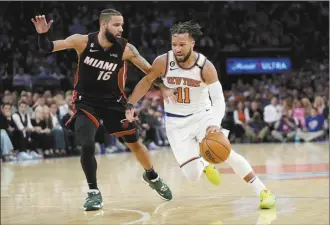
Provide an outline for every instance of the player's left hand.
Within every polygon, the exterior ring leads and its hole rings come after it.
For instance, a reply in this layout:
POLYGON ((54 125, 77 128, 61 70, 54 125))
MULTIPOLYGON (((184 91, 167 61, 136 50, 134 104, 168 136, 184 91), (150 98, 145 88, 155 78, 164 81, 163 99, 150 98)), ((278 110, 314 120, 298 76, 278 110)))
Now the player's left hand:
POLYGON ((206 134, 213 133, 220 133, 221 132, 220 127, 215 125, 213 125, 209 126, 206 130, 206 134))
POLYGON ((133 122, 137 120, 138 120, 138 118, 135 113, 135 110, 134 105, 133 105, 129 103, 127 103, 125 113, 126 118, 129 122, 133 122))

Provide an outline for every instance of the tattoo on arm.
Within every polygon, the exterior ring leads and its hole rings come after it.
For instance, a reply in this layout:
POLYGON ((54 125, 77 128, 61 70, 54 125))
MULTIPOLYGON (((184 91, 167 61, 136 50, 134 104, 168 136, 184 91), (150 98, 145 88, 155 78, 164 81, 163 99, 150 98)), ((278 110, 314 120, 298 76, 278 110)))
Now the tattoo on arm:
POLYGON ((151 66, 149 62, 141 56, 136 47, 129 43, 127 45, 130 51, 132 52, 133 56, 131 59, 131 62, 137 66, 142 70, 147 73, 151 66))

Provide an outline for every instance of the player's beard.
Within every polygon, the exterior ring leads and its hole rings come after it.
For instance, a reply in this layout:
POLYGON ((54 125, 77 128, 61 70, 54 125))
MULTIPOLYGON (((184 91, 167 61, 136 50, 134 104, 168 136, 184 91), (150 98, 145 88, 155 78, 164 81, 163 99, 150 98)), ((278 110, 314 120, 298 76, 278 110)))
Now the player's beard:
POLYGON ((175 55, 175 57, 177 61, 178 62, 182 63, 186 62, 189 58, 192 52, 192 49, 190 49, 190 50, 186 56, 182 59, 178 59, 175 55))
POLYGON ((108 41, 112 43, 115 43, 117 40, 115 36, 107 29, 109 28, 106 28, 105 32, 105 36, 108 41))

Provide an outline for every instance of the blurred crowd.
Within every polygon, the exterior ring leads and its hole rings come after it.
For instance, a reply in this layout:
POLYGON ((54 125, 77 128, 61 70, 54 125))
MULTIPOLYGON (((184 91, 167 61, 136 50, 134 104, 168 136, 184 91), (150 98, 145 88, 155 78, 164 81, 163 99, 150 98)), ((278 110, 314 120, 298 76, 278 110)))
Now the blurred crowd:
MULTIPOLYGON (((143 4, 136 2, 114 2, 110 3, 98 2, 6 2, 0 10, 6 16, 0 17, 0 78, 1 113, 0 118, 1 140, 1 155, 4 160, 22 160, 64 156, 80 154, 80 147, 73 133, 65 127, 65 123, 73 113, 71 101, 74 75, 77 65, 76 51, 70 50, 49 54, 42 54, 38 49, 36 32, 30 19, 37 14, 45 14, 48 20, 54 20, 50 33, 51 40, 64 38, 75 33, 85 34, 99 30, 98 19, 100 10, 107 8, 115 8, 123 13, 125 21, 124 36, 137 47, 141 54, 151 63, 157 55, 162 54, 170 49, 170 39, 169 28, 177 21, 196 19, 203 27, 204 36, 196 42, 196 48, 208 57, 219 71, 221 51, 239 51, 243 52, 247 49, 270 48, 292 48, 295 56, 299 56, 303 66, 289 73, 259 76, 261 78, 248 81, 237 80, 225 93, 227 111, 222 126, 231 130, 230 139, 233 143, 244 143, 300 141, 316 141, 329 139, 329 113, 329 2, 230 2, 173 2, 169 5, 165 2, 147 2, 143 4)), ((164 124, 163 100, 158 90, 152 90, 139 104, 139 131, 143 140, 150 150, 168 145, 164 124)), ((120 140, 107 134, 102 125, 96 135, 96 151, 102 153, 128 151, 120 140)), ((144 75, 130 64, 126 92, 130 93, 139 79, 144 75)))

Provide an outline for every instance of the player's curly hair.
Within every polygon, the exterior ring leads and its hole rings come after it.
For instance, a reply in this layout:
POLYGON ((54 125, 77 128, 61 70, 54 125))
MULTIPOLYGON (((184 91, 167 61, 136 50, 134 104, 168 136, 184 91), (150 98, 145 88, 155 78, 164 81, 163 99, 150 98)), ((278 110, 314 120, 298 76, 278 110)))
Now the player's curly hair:
POLYGON ((176 34, 180 34, 187 33, 195 40, 199 38, 199 37, 203 35, 203 33, 201 30, 202 27, 196 22, 192 21, 186 21, 184 22, 180 22, 174 25, 170 30, 172 35, 176 34))
POLYGON ((118 11, 114 9, 106 9, 102 10, 99 17, 99 21, 106 20, 110 20, 111 18, 111 16, 122 16, 122 14, 118 11))

